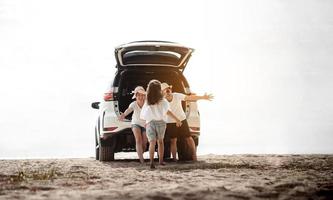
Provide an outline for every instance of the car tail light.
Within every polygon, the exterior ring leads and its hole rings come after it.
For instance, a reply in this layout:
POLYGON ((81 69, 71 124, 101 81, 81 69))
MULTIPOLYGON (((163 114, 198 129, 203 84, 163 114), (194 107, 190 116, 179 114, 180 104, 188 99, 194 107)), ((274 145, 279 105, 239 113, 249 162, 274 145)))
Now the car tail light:
POLYGON ((190 127, 190 130, 193 131, 200 131, 200 127, 190 127))
POLYGON ((109 92, 110 93, 104 93, 104 100, 107 101, 112 101, 113 99, 113 93, 109 92))
POLYGON ((103 131, 113 131, 119 127, 105 127, 107 128, 103 128, 103 131))
POLYGON ((108 91, 104 93, 104 100, 107 101, 113 101, 114 99, 114 94, 115 90, 114 87, 111 87, 108 91))

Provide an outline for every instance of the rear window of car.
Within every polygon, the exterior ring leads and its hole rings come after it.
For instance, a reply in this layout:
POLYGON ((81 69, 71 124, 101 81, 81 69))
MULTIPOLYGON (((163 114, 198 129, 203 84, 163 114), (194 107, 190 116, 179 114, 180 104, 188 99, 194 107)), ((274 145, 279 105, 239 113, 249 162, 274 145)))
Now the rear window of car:
POLYGON ((181 54, 175 52, 167 51, 154 51, 140 50, 136 50, 134 51, 130 51, 126 52, 123 56, 123 61, 124 65, 137 64, 147 64, 152 65, 150 64, 163 65, 170 65, 177 66, 181 61, 181 54))

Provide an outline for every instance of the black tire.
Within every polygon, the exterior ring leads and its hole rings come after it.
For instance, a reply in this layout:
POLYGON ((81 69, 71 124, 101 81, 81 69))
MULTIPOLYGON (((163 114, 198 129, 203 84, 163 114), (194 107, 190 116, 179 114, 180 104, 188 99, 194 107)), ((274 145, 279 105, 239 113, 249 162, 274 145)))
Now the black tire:
POLYGON ((185 138, 182 137, 177 139, 177 145, 178 157, 180 161, 186 161, 193 160, 192 155, 192 151, 186 141, 185 138))
POLYGON ((197 136, 192 136, 193 139, 195 143, 196 148, 199 144, 199 137, 197 136))
POLYGON ((97 130, 95 128, 95 159, 98 160, 99 160, 99 146, 97 134, 97 130))
POLYGON ((114 151, 112 147, 113 146, 100 146, 99 149, 99 160, 102 161, 113 161, 114 159, 114 151))
POLYGON ((95 154, 95 159, 98 160, 99 160, 99 149, 100 148, 96 147, 95 154))

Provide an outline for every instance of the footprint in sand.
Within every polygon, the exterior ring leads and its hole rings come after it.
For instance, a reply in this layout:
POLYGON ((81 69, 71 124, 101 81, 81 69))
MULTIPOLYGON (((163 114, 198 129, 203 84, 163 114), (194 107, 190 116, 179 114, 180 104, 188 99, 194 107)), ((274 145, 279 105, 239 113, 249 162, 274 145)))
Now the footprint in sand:
POLYGON ((292 189, 296 187, 297 186, 304 186, 304 184, 303 183, 295 182, 293 183, 282 183, 275 186, 274 185, 275 190, 280 191, 284 191, 292 189))
POLYGON ((278 192, 261 192, 257 194, 254 195, 257 197, 270 199, 271 198, 276 198, 280 195, 279 194, 278 192))
POLYGON ((33 192, 40 191, 48 191, 56 189, 57 188, 45 186, 33 186, 29 188, 30 190, 31 191, 35 191, 33 192))
POLYGON ((89 176, 88 167, 75 165, 73 167, 72 165, 67 173, 71 178, 87 178, 89 176))
POLYGON ((167 197, 166 194, 155 194, 157 195, 151 195, 146 197, 153 200, 172 200, 172 198, 167 197))
POLYGON ((129 182, 121 184, 123 185, 123 187, 135 184, 135 183, 132 182, 129 182))
POLYGON ((229 194, 225 196, 229 197, 227 198, 232 197, 230 198, 242 199, 247 200, 251 198, 249 197, 244 195, 238 194, 229 194))
POLYGON ((255 190, 256 191, 261 192, 265 189, 263 187, 259 186, 248 186, 246 187, 251 188, 255 190))

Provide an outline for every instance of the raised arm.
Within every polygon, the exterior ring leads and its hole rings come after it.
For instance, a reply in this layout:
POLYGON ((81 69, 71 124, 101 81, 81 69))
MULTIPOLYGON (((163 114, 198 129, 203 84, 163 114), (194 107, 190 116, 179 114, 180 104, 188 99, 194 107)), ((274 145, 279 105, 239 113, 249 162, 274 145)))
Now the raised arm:
POLYGON ((185 96, 185 99, 183 100, 187 101, 191 101, 204 100, 208 100, 210 101, 215 97, 211 94, 206 94, 206 92, 203 96, 193 95, 189 95, 185 96))

